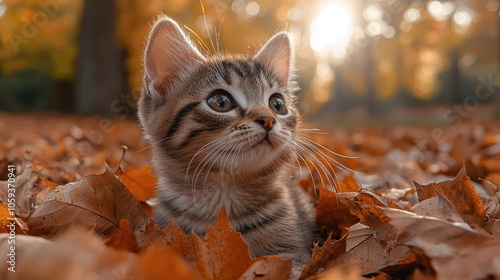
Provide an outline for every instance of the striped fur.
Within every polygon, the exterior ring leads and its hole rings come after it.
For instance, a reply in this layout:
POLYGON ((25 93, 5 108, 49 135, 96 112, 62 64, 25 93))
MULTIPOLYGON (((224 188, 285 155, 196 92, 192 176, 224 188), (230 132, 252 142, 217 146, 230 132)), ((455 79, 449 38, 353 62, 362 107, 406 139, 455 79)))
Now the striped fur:
POLYGON ((288 35, 281 33, 276 35, 253 57, 237 55, 218 54, 205 58, 196 49, 173 20, 163 17, 153 27, 145 54, 145 75, 143 91, 139 103, 139 117, 145 136, 152 148, 153 166, 158 178, 158 204, 155 209, 155 220, 162 227, 173 217, 186 232, 193 231, 203 237, 206 228, 215 223, 223 203, 232 226, 241 233, 254 257, 278 254, 303 264, 310 256, 314 238, 315 216, 307 195, 291 181, 288 161, 292 152, 287 144, 294 138, 297 125, 297 115, 295 107, 292 52, 288 35), (209 107, 207 100, 213 91, 223 89, 230 94, 237 107, 225 113, 215 111, 209 107), (269 100, 276 92, 282 96, 289 111, 283 115, 278 114, 269 107, 269 100), (275 122, 268 133, 258 118, 269 117, 275 122))

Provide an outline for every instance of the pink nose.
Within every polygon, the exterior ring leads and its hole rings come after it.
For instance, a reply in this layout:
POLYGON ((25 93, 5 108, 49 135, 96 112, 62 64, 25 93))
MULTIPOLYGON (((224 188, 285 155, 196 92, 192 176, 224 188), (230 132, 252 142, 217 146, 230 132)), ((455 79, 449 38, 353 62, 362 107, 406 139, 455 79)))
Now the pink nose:
POLYGON ((270 131, 275 123, 276 123, 276 119, 274 117, 268 116, 264 116, 257 118, 255 121, 260 124, 261 124, 263 128, 267 131, 270 131))

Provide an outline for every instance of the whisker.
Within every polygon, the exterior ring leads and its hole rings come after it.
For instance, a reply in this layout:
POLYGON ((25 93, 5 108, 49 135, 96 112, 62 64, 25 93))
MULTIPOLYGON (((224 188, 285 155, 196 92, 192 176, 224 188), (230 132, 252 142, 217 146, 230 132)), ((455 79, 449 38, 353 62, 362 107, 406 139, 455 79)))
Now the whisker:
MULTIPOLYGON (((329 156, 315 145, 319 145, 319 144, 308 139, 303 139, 299 137, 295 138, 294 140, 306 145, 315 152, 320 154, 332 161, 334 162, 336 166, 340 169, 345 169, 356 174, 357 174, 357 172, 347 167, 329 156)), ((336 155, 335 152, 334 155, 336 155)))
POLYGON ((208 28, 208 25, 206 15, 205 9, 203 4, 203 0, 200 0, 200 2, 202 10, 204 21, 205 26, 206 30, 207 33, 213 50, 216 51, 212 38, 210 32, 208 28))

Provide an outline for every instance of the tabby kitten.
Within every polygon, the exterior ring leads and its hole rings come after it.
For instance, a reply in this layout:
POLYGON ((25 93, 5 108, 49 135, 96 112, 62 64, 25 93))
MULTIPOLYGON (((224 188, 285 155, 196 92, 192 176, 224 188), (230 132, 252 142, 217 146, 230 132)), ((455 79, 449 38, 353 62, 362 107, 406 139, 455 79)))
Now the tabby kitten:
POLYGON ((297 122, 297 113, 294 105, 293 56, 289 36, 282 32, 272 37, 255 56, 219 54, 204 57, 188 38, 176 22, 165 16, 156 22, 151 31, 145 53, 144 63, 145 71, 143 91, 139 103, 139 117, 145 136, 152 148, 153 166, 158 178, 158 204, 155 209, 155 220, 161 228, 173 217, 186 232, 193 231, 202 237, 208 227, 215 224, 224 203, 231 225, 240 232, 248 245, 252 256, 280 255, 302 264, 309 259, 314 239, 315 215, 308 196, 296 185, 291 182, 288 159, 293 152, 290 143, 295 137, 297 122))

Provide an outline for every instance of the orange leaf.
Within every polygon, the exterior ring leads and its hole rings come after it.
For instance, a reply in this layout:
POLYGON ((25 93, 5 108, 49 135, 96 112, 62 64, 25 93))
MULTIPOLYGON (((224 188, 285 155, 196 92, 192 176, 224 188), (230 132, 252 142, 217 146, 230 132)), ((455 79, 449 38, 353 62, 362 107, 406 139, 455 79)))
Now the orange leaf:
POLYGON ((318 226, 325 235, 325 238, 332 230, 334 233, 334 237, 339 238, 345 233, 345 229, 358 222, 359 220, 356 216, 351 214, 348 206, 341 202, 335 193, 320 187, 316 210, 316 220, 318 226))
POLYGON ((140 260, 142 276, 142 279, 173 279, 184 280, 195 279, 193 273, 175 250, 171 247, 159 247, 154 245, 147 249, 144 253, 140 255, 140 260))
POLYGON ((110 237, 103 241, 107 246, 118 250, 134 252, 139 252, 140 250, 133 232, 131 231, 129 223, 127 220, 122 219, 119 225, 119 229, 113 233, 110 237))
MULTIPOLYGON (((290 272, 287 265, 275 260, 276 257, 265 257, 252 260, 249 254, 248 246, 243 240, 240 233, 236 232, 230 224, 226 214, 225 207, 222 207, 221 213, 215 225, 207 229, 204 241, 192 232, 188 237, 172 220, 167 226, 172 228, 167 231, 172 237, 170 247, 180 254, 186 263, 193 271, 197 279, 236 279, 242 276, 251 266, 254 263, 262 260, 266 262, 279 263, 281 268, 279 271, 273 270, 267 270, 271 273, 277 273, 276 277, 290 272)), ((275 275, 267 275, 273 279, 275 275)))
POLYGON ((124 171, 121 167, 117 170, 116 174, 120 179, 127 187, 130 191, 137 199, 138 201, 143 202, 147 201, 150 198, 155 196, 156 192, 156 188, 157 178, 151 175, 152 170, 151 166, 146 166, 141 168, 124 171))

